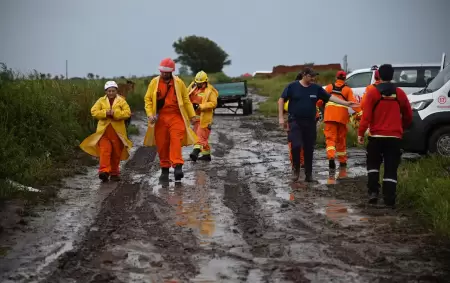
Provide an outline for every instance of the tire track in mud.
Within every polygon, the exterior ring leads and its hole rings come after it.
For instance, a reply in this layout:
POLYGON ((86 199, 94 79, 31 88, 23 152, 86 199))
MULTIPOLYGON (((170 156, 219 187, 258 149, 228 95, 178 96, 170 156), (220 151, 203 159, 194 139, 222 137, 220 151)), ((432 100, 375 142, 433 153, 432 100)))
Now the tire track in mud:
MULTIPOLYGON (((246 265, 246 269, 245 278, 241 278, 242 282, 251 282, 251 272, 256 270, 259 274, 258 282, 274 282, 283 278, 295 282, 310 282, 304 275, 303 269, 316 266, 322 263, 308 263, 290 262, 283 259, 290 254, 289 246, 295 239, 295 234, 290 234, 275 227, 273 220, 261 206, 259 202, 252 194, 252 188, 256 188, 257 193, 267 194, 272 191, 269 184, 260 182, 255 182, 251 181, 247 178, 240 178, 238 170, 244 171, 244 175, 252 175, 252 167, 256 163, 249 161, 243 161, 241 166, 236 166, 231 163, 226 164, 227 174, 220 179, 224 182, 224 191, 223 202, 233 213, 237 227, 242 235, 243 239, 248 245, 248 251, 253 259, 245 261, 246 265)), ((242 122, 239 128, 251 130, 251 134, 255 140, 262 140, 268 136, 266 130, 275 128, 273 124, 269 123, 263 123, 259 124, 257 119, 256 124, 242 122)), ((251 152, 263 160, 257 163, 263 164, 270 170, 270 160, 265 156, 261 154, 260 148, 254 148, 251 152)), ((283 138, 280 134, 275 134, 281 139, 283 138)), ((303 231, 304 234, 309 232, 303 231)), ((233 149, 230 151, 232 155, 233 149)))
POLYGON ((122 279, 145 269, 159 276, 147 278, 161 283, 164 278, 172 278, 173 276, 186 280, 196 274, 198 271, 191 257, 192 253, 197 249, 196 237, 191 234, 175 230, 180 237, 175 236, 173 227, 167 227, 166 223, 170 214, 170 206, 163 200, 150 194, 142 196, 142 191, 148 191, 148 187, 144 184, 139 182, 133 183, 130 176, 134 172, 150 172, 153 166, 156 153, 156 149, 143 147, 138 149, 133 159, 125 165, 123 179, 116 188, 104 201, 101 209, 94 223, 81 242, 77 245, 78 249, 64 254, 58 261, 56 271, 44 282, 70 282, 74 280, 78 282, 130 282, 122 279), (148 250, 147 255, 139 254, 140 250, 148 250), (127 246, 128 250, 120 250, 119 246, 127 246), (119 273, 124 273, 123 278, 119 278, 119 273), (150 259, 149 255, 154 255, 150 259))

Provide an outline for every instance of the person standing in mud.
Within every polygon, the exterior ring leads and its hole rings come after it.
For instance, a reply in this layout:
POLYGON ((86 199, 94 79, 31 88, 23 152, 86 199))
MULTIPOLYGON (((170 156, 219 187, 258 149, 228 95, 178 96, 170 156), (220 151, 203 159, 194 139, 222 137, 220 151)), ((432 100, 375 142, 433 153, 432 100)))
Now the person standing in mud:
POLYGON ((409 101, 405 92, 391 83, 394 73, 394 68, 390 64, 380 65, 379 72, 381 82, 366 93, 364 101, 364 107, 363 114, 358 131, 358 142, 364 145, 364 134, 370 126, 370 134, 367 149, 368 192, 370 205, 378 202, 379 187, 379 172, 382 161, 384 160, 383 195, 385 205, 394 208, 396 201, 397 173, 401 158, 401 141, 404 129, 410 126, 412 119, 412 110, 409 101))
POLYGON ((200 71, 196 75, 193 82, 188 86, 188 92, 192 103, 196 112, 196 115, 200 116, 200 120, 194 123, 194 131, 199 139, 190 155, 192 161, 202 160, 205 161, 211 161, 211 149, 208 141, 210 134, 213 120, 214 110, 217 105, 218 92, 212 85, 208 83, 208 76, 204 71, 200 71), (201 152, 202 156, 198 157, 201 152))
POLYGON ((285 102, 289 100, 288 113, 288 121, 289 129, 288 138, 291 143, 294 168, 292 180, 297 181, 300 175, 300 153, 302 148, 304 148, 305 166, 305 182, 313 182, 312 173, 313 154, 316 140, 316 135, 317 131, 316 124, 316 104, 319 98, 325 102, 331 101, 349 107, 357 107, 360 105, 353 102, 342 100, 329 94, 320 86, 311 82, 318 75, 310 68, 305 68, 302 72, 302 79, 291 83, 284 90, 278 102, 279 118, 279 123, 282 128, 286 130, 285 120, 283 115, 285 102))
MULTIPOLYGON (((288 138, 288 142, 289 156, 291 164, 292 170, 294 170, 294 167, 292 157, 292 148, 291 143, 288 138)), ((302 147, 300 154, 300 158, 301 168, 304 168, 304 150, 302 147)), ((316 109, 316 125, 319 120, 320 118, 320 111, 318 107, 316 109)), ((284 112, 287 113, 288 111, 289 101, 286 101, 284 104, 284 112)), ((302 79, 302 74, 300 73, 296 76, 295 81, 298 81, 302 79)), ((286 129, 289 134, 289 125, 286 125, 286 129)), ((316 83, 315 82, 315 78, 314 77, 312 82, 316 83)))
POLYGON ((197 137, 190 127, 189 119, 192 123, 198 120, 188 94, 187 89, 183 81, 178 77, 172 74, 175 70, 175 64, 172 59, 168 58, 162 60, 159 67, 160 75, 152 79, 149 85, 144 99, 145 103, 145 110, 148 117, 149 126, 144 141, 144 146, 152 146, 156 145, 160 162, 161 172, 160 181, 169 181, 169 170, 173 166, 175 181, 180 181, 184 176, 182 168, 184 161, 182 155, 182 146, 192 145, 197 142, 197 137))
POLYGON ((124 121, 131 116, 130 108, 125 99, 118 94, 118 86, 116 82, 112 81, 107 81, 104 87, 105 96, 99 98, 92 108, 91 113, 94 118, 98 120, 97 129, 95 133, 85 139, 80 145, 81 149, 91 155, 100 158, 99 177, 103 182, 110 180, 115 181, 119 181, 119 166, 121 160, 125 160, 129 158, 129 150, 132 146, 132 142, 128 138, 124 121))
MULTIPOLYGON (((326 140, 326 150, 329 163, 329 169, 334 170, 336 167, 335 159, 337 155, 340 164, 340 168, 343 168, 347 166, 347 154, 346 149, 347 125, 349 121, 349 115, 347 107, 343 107, 332 102, 324 103, 322 101, 318 101, 317 106, 325 108, 323 121, 325 125, 324 132, 326 140)), ((325 90, 333 96, 340 97, 346 101, 356 102, 352 89, 345 84, 346 76, 347 76, 346 72, 341 70, 337 72, 336 78, 335 82, 326 86, 325 90)), ((357 107, 352 108, 359 116, 362 115, 361 109, 357 107)))

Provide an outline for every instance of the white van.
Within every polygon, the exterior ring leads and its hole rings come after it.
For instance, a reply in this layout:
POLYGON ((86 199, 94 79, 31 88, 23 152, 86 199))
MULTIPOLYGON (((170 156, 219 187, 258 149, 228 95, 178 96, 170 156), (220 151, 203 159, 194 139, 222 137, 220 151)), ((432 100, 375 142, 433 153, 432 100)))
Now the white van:
MULTIPOLYGON (((393 64, 394 72, 393 82, 404 91, 408 94, 422 90, 426 85, 428 80, 436 76, 441 69, 441 64, 438 63, 434 64, 393 64)), ((352 72, 347 75, 346 84, 352 89, 356 99, 360 102, 367 86, 375 82, 375 70, 379 69, 376 65, 371 68, 359 69, 352 72)))
MULTIPOLYGON (((420 153, 436 153, 443 156, 450 156, 450 65, 448 65, 423 89, 408 96, 413 112, 413 121, 411 127, 405 130, 403 138, 403 147, 405 151, 420 153)), ((445 64, 445 54, 443 57, 443 67, 445 64)))

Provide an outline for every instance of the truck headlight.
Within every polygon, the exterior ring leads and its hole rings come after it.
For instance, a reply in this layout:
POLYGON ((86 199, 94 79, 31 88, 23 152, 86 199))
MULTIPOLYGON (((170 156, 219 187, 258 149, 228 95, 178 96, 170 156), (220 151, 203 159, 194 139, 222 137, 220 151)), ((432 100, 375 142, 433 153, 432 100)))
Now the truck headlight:
POLYGON ((426 99, 428 100, 424 100, 411 103, 411 107, 413 111, 420 111, 424 109, 430 105, 433 101, 433 99, 426 99))

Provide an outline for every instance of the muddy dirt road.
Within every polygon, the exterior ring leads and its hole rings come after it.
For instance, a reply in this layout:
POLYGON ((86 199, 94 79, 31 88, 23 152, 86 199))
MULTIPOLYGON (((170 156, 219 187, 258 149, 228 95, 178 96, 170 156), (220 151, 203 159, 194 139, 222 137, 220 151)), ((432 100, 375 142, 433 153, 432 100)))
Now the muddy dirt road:
MULTIPOLYGON (((54 251, 39 259, 34 256, 33 264, 27 262, 27 257, 19 260, 10 254, 9 260, 2 259, 3 273, 2 282, 261 282, 446 282, 449 263, 446 253, 430 244, 431 236, 413 223, 410 215, 381 208, 365 207, 364 151, 355 149, 349 150, 349 167, 346 171, 328 172, 324 151, 318 150, 315 156, 315 176, 319 184, 291 183, 285 134, 279 131, 276 124, 255 116, 251 117, 217 115, 212 133, 213 161, 208 163, 186 161, 183 183, 159 183, 158 161, 153 148, 139 148, 124 168, 122 181, 117 184, 99 184, 94 173, 89 176, 93 189, 83 188, 93 199, 85 205, 92 212, 76 213, 76 219, 64 218, 69 224, 86 227, 77 231, 74 243, 54 247, 54 251)), ((52 227, 47 239, 59 239, 51 234, 64 235, 64 228, 52 227)), ((28 247, 28 255, 47 249, 36 244, 28 247)), ((185 148, 183 155, 187 158, 191 148, 185 148)))

